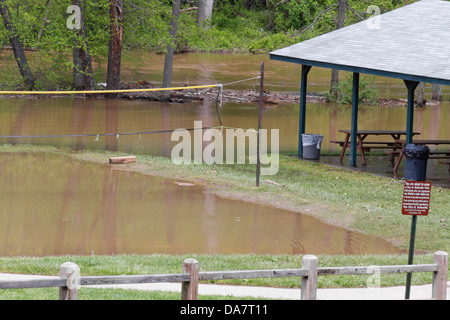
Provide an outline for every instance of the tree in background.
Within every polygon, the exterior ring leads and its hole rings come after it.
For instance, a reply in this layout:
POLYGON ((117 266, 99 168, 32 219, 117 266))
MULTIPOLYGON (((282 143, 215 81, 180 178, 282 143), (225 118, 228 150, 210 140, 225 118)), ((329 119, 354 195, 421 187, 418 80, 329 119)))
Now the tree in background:
MULTIPOLYGON (((107 73, 107 90, 115 90, 120 89, 120 80, 121 58, 121 54, 123 42, 123 37, 124 25, 123 21, 124 13, 123 0, 110 0, 110 25, 111 23, 110 32, 111 32, 109 46, 108 62, 107 73)), ((111 97, 116 95, 107 95, 111 97)))
MULTIPOLYGON (((420 82, 417 88, 417 94, 416 105, 420 107, 424 106, 425 105, 427 101, 425 98, 424 94, 426 83, 422 82, 420 82)), ((432 100, 441 101, 442 101, 442 85, 433 83, 432 86, 432 100)))
POLYGON ((9 38, 14 54, 17 63, 21 74, 27 88, 27 89, 31 90, 33 88, 35 80, 30 68, 21 42, 19 38, 19 35, 13 23, 12 18, 5 0, 0 0, 0 12, 4 22, 5 27, 8 33, 9 38))
MULTIPOLYGON (((340 29, 344 27, 347 7, 347 0, 339 0, 338 3, 338 12, 337 16, 336 29, 340 29)), ((333 92, 335 87, 337 84, 339 80, 339 70, 332 69, 331 83, 331 87, 330 91, 333 92)))
POLYGON ((90 90, 94 89, 94 83, 92 63, 87 36, 86 25, 84 19, 84 12, 86 9, 86 0, 72 0, 72 5, 80 7, 79 27, 74 27, 74 36, 73 59, 74 86, 78 90, 90 90))
MULTIPOLYGON (((171 37, 169 44, 167 46, 167 52, 165 56, 165 59, 163 75, 163 81, 162 88, 168 88, 171 86, 172 78, 172 73, 174 52, 174 48, 176 45, 176 38, 178 26, 178 21, 180 16, 181 4, 181 0, 174 0, 173 3, 172 12, 171 25, 169 33, 171 37)), ((161 99, 163 101, 168 101, 170 97, 170 91, 168 90, 162 92, 161 99)))
POLYGON ((432 84, 432 100, 442 101, 442 85, 438 84, 432 84))
MULTIPOLYGON (((77 73, 78 79, 87 75, 99 82, 113 83, 106 79, 108 70, 104 66, 112 67, 110 53, 116 58, 116 66, 125 59, 141 60, 142 55, 135 55, 136 51, 168 53, 167 64, 171 59, 167 50, 169 41, 175 52, 186 50, 266 53, 274 50, 318 36, 336 29, 337 23, 339 0, 200 0, 181 0, 181 9, 177 27, 176 38, 170 33, 173 21, 171 12, 173 0, 120 0, 123 4, 123 24, 112 27, 122 27, 122 50, 112 50, 112 39, 120 40, 121 32, 112 32, 110 15, 111 0, 72 0, 68 1, 36 0, 1 0, 3 15, 9 23, 0 24, 0 48, 10 49, 12 35, 18 49, 16 56, 7 54, 1 56, 2 70, 0 74, 0 87, 9 88, 20 87, 25 80, 37 90, 62 90, 73 89, 75 82, 89 88, 93 81, 75 81, 74 69, 77 73), (73 30, 66 27, 68 5, 81 2, 83 23, 79 29, 73 30), (207 22, 198 27, 197 20, 202 20, 202 13, 198 9, 204 4, 214 4, 214 12, 210 19, 205 18, 207 22), (20 57, 20 51, 30 49, 35 50, 33 56, 27 52, 28 62, 20 57), (76 50, 85 50, 90 57, 92 67, 89 67, 89 57, 82 54, 76 50), (6 10, 9 6, 10 16, 6 10)), ((373 0, 369 1, 347 0, 347 11, 345 17, 345 26, 365 19, 368 5, 378 5, 383 13, 404 5, 407 0, 373 0)), ((121 79, 118 67, 115 79, 121 79)), ((138 68, 138 63, 133 63, 129 68, 138 68)))
POLYGON ((198 4, 197 19, 196 18, 197 26, 198 28, 209 29, 211 22, 213 10, 214 2, 214 0, 198 0, 198 4))

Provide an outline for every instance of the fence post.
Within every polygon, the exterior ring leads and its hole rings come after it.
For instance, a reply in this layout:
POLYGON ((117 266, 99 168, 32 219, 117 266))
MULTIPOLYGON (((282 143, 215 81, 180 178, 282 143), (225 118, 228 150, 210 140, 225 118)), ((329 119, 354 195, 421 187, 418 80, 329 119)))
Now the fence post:
POLYGON ((448 253, 443 251, 438 251, 434 253, 434 263, 438 265, 438 272, 433 272, 432 283, 432 298, 439 300, 446 300, 447 296, 447 285, 448 263, 448 253))
POLYGON ((186 259, 183 263, 183 273, 190 273, 190 281, 183 281, 182 283, 181 300, 197 300, 198 296, 198 285, 199 265, 197 260, 193 259, 186 259))
POLYGON ((79 275, 79 268, 77 264, 71 262, 67 262, 60 265, 60 279, 67 279, 67 285, 63 287, 60 287, 59 292, 59 300, 77 300, 78 290, 79 280, 80 282, 79 275))
POLYGON ((302 258, 302 268, 308 270, 308 276, 302 277, 301 284, 301 300, 316 300, 317 296, 317 288, 318 266, 318 258, 313 255, 307 255, 302 258))

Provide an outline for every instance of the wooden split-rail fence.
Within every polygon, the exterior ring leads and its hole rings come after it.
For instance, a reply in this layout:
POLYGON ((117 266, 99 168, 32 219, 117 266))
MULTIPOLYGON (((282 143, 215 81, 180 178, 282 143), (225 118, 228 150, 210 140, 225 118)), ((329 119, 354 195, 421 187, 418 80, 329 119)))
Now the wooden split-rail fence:
POLYGON ((60 276, 53 278, 8 281, 0 280, 0 289, 9 289, 49 287, 59 287, 59 300, 76 300, 79 286, 160 283, 181 282, 181 300, 196 300, 198 296, 198 287, 199 281, 234 279, 241 279, 287 277, 301 277, 301 289, 299 298, 303 300, 317 300, 317 282, 318 276, 345 275, 370 275, 376 272, 382 274, 428 272, 432 272, 432 291, 429 298, 439 300, 447 300, 448 252, 439 251, 434 254, 434 260, 432 264, 378 266, 336 267, 318 267, 318 257, 311 255, 307 255, 302 258, 302 268, 296 269, 254 270, 226 271, 217 271, 199 272, 199 262, 193 259, 186 259, 182 265, 182 273, 178 274, 136 275, 110 276, 88 276, 80 277, 80 269, 75 263, 69 262, 63 263, 60 267, 60 276))

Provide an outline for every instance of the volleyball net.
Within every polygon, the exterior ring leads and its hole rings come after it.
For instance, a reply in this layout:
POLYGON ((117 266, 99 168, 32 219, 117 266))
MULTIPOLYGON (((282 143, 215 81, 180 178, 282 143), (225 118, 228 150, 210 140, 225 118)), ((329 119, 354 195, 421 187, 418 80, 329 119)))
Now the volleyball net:
POLYGON ((200 118, 205 118, 206 125, 201 128, 187 128, 183 130, 224 128, 219 110, 223 103, 222 95, 224 86, 261 78, 252 76, 252 78, 235 81, 230 83, 162 88, 147 88, 108 90, 52 91, 0 91, 0 96, 27 96, 27 99, 0 99, 0 136, 3 142, 19 142, 25 138, 33 139, 38 138, 71 138, 92 137, 97 141, 102 137, 116 137, 138 135, 140 139, 144 135, 174 132, 186 123, 181 120, 190 110, 170 111, 164 106, 153 108, 149 108, 145 97, 134 99, 135 103, 126 103, 125 99, 70 99, 62 102, 57 99, 33 99, 33 96, 70 97, 85 95, 92 97, 108 94, 116 94, 176 91, 186 90, 197 91, 201 94, 201 89, 217 89, 214 102, 215 108, 210 109, 215 113, 204 111, 200 118), (69 102, 74 106, 67 105, 69 102))

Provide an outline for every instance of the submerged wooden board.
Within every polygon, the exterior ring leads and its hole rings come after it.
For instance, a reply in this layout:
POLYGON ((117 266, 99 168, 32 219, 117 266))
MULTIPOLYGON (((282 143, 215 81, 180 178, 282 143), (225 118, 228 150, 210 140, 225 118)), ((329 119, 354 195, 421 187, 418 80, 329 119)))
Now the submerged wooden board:
POLYGON ((118 164, 135 163, 136 161, 136 157, 134 156, 124 156, 122 157, 111 157, 109 160, 110 164, 118 164))

